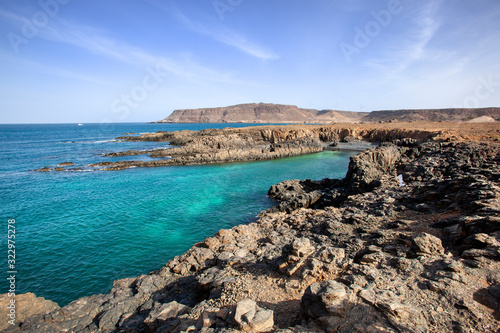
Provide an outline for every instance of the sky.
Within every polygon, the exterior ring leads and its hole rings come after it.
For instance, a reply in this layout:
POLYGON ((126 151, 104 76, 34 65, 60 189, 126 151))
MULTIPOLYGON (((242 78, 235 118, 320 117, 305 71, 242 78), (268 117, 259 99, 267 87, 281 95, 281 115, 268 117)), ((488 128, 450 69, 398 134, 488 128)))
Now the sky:
POLYGON ((258 102, 295 105, 304 108, 362 111, 401 109, 500 106, 500 1, 496 0, 165 0, 23 0, 0 0, 0 123, 64 123, 143 122, 163 119, 176 109, 213 107, 258 102))

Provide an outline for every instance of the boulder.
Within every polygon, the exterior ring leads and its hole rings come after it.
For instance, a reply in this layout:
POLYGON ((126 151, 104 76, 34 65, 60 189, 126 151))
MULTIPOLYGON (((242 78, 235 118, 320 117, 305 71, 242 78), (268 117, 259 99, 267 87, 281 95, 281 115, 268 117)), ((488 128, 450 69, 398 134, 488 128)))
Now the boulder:
POLYGON ((162 323, 171 318, 173 318, 185 313, 190 309, 185 305, 181 304, 175 301, 163 304, 157 302, 145 320, 144 319, 144 324, 150 328, 150 329, 154 329, 162 325, 162 323))
POLYGON ((422 255, 439 256, 444 254, 445 250, 440 239, 437 237, 427 233, 423 232, 416 236, 413 241, 417 249, 417 253, 422 255))
POLYGON ((291 254, 300 258, 302 258, 306 257, 310 255, 314 252, 314 247, 311 243, 311 241, 307 238, 296 238, 292 243, 292 245, 291 254))
POLYGON ((233 313, 234 321, 239 327, 243 331, 253 331, 260 332, 267 331, 272 329, 274 325, 274 312, 271 310, 267 310, 262 308, 258 306, 256 302, 250 299, 243 299, 237 303, 236 308, 233 313))
POLYGON ((301 301, 301 314, 307 318, 316 319, 321 317, 330 316, 345 317, 349 309, 352 305, 350 300, 352 292, 345 287, 345 285, 339 282, 331 280, 320 282, 316 282, 310 285, 306 290, 301 301))
POLYGON ((398 183, 396 172, 396 168, 402 155, 397 146, 389 144, 391 145, 383 145, 379 147, 365 151, 355 156, 351 157, 346 177, 346 181, 349 187, 352 192, 362 192, 370 190, 381 185, 384 176, 391 176, 394 181, 398 183))

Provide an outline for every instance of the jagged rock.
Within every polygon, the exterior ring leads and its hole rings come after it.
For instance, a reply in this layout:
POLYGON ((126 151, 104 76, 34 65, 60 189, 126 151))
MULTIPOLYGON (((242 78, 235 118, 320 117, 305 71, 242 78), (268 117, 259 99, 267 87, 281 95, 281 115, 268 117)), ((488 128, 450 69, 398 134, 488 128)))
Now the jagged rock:
POLYGON ((346 179, 352 191, 365 191, 370 190, 376 186, 380 186, 383 178, 387 178, 387 180, 397 181, 395 170, 401 157, 401 153, 396 145, 387 145, 368 150, 352 157, 349 166, 346 179))
POLYGON ((400 303, 399 301, 392 299, 378 301, 375 306, 385 314, 393 326, 397 327, 401 332, 428 332, 428 325, 425 319, 422 315, 422 311, 410 305, 400 303))
POLYGON ((428 328, 428 323, 422 315, 421 311, 415 307, 408 304, 403 304, 398 296, 396 296, 391 290, 381 290, 365 289, 359 292, 359 296, 368 303, 384 314, 393 326, 398 328, 399 331, 404 332, 427 332, 428 328))
POLYGON ((413 240, 420 254, 435 255, 443 255, 445 251, 442 245, 441 240, 437 237, 424 232, 423 232, 416 236, 413 240))
POLYGON ((276 208, 281 211, 285 211, 290 212, 300 208, 306 208, 314 206, 324 195, 325 193, 322 189, 333 187, 338 185, 339 181, 335 179, 324 179, 320 181, 315 181, 307 180, 303 181, 297 180, 288 180, 272 186, 271 187, 268 192, 268 196, 282 203, 276 208))
POLYGON ((176 317, 185 313, 190 309, 188 307, 175 301, 163 304, 157 302, 145 320, 144 318, 144 324, 152 330, 162 325, 166 321, 171 318, 176 317))
MULTIPOLYGON (((375 124, 359 126, 340 126, 333 125, 284 127, 280 126, 270 126, 254 128, 242 128, 208 129, 200 131, 183 131, 148 133, 137 136, 123 136, 116 140, 168 142, 177 147, 144 151, 133 150, 124 152, 114 152, 103 155, 112 157, 147 154, 156 159, 147 161, 129 160, 113 162, 105 161, 89 165, 88 167, 106 170, 120 170, 132 167, 157 167, 171 165, 181 165, 231 162, 270 159, 307 154, 321 151, 328 148, 331 143, 344 139, 357 138, 373 142, 391 141, 403 137, 409 139, 423 140, 438 136, 440 132, 436 130, 416 130, 392 129, 375 124)), ((40 171, 49 171, 53 169, 48 168, 40 171)))
MULTIPOLYGON (((71 330, 77 331, 93 325, 94 319, 100 313, 102 306, 109 298, 104 295, 92 295, 94 296, 84 297, 74 301, 62 308, 53 310, 52 312, 42 316, 33 316, 26 319, 21 328, 22 332, 31 332, 35 333, 42 332, 59 332, 71 330)), ((93 328, 97 331, 97 325, 93 328)))
POLYGON ((252 331, 261 332, 269 330, 273 328, 274 324, 273 311, 264 309, 258 306, 256 302, 250 299, 244 299, 237 303, 236 308, 234 312, 234 320, 236 324, 238 324, 240 329, 244 331, 252 331))
POLYGON ((332 316, 345 317, 348 310, 352 305, 350 300, 351 292, 347 290, 344 284, 331 280, 320 282, 314 283, 307 288, 301 301, 301 312, 305 317, 315 319, 327 316, 332 316))
POLYGON ((59 309, 57 303, 47 300, 42 297, 36 297, 36 295, 32 293, 27 293, 23 294, 15 295, 15 297, 11 297, 7 294, 0 295, 0 316, 3 320, 0 320, 0 331, 15 330, 28 318, 34 316, 45 315, 54 310, 59 309))
POLYGON ((296 239, 292 242, 291 255, 295 256, 299 258, 303 258, 308 256, 312 254, 314 252, 314 248, 308 238, 300 238, 296 239))

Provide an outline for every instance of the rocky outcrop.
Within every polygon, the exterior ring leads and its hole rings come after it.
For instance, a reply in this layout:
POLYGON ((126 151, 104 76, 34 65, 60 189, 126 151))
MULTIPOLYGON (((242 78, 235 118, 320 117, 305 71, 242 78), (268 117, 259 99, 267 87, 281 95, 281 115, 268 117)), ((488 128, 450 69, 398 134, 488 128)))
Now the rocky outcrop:
POLYGON ((268 196, 280 202, 278 205, 270 209, 269 212, 282 211, 290 212, 299 208, 322 208, 328 206, 339 206, 351 195, 366 192, 378 187, 383 183, 387 186, 391 183, 394 187, 399 183, 396 170, 401 158, 401 154, 400 150, 397 146, 389 144, 385 144, 379 147, 365 151, 351 158, 346 177, 342 180, 330 179, 324 179, 319 181, 303 180, 287 180, 272 186, 268 192, 268 196))
POLYGON ((62 308, 26 319, 19 328, 24 332, 181 332, 186 331, 221 332, 248 331, 309 332, 494 332, 500 328, 500 147, 494 144, 455 142, 432 142, 418 143, 412 140, 397 140, 395 144, 386 144, 352 158, 346 178, 338 180, 284 182, 272 187, 269 192, 284 203, 296 200, 297 204, 263 213, 257 222, 220 231, 169 262, 160 270, 134 278, 116 281, 110 294, 84 297, 62 308), (404 187, 394 180, 396 174, 403 176, 404 187))
POLYGON ((59 308, 58 304, 49 300, 46 300, 42 297, 37 297, 32 293, 27 293, 18 295, 10 294, 6 294, 0 295, 0 316, 3 320, 0 320, 0 332, 14 332, 19 331, 19 324, 24 322, 29 318, 34 316, 45 315, 59 308))
POLYGON ((171 147, 153 150, 132 150, 105 154, 104 157, 116 158, 112 161, 105 161, 85 166, 75 166, 68 164, 53 167, 46 167, 36 170, 42 172, 56 171, 107 170, 118 170, 136 167, 147 167, 252 161, 281 158, 313 153, 328 150, 344 149, 358 151, 370 146, 365 143, 395 142, 409 147, 423 141, 459 141, 467 139, 486 140, 491 141, 500 140, 500 128, 494 124, 457 124, 423 123, 419 125, 372 124, 368 125, 361 124, 267 126, 240 128, 208 129, 197 131, 182 130, 184 131, 148 133, 137 136, 124 136, 116 139, 127 141, 145 141, 168 142, 171 147), (115 159, 124 156, 150 155, 147 161, 135 160, 118 161, 115 159))

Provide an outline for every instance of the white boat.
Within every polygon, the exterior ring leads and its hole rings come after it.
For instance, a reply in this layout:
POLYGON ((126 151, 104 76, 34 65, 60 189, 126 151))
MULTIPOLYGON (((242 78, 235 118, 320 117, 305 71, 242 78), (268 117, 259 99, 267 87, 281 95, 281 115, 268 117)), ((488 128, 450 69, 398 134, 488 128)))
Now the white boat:
POLYGON ((79 123, 78 126, 83 126, 83 124, 79 123))

